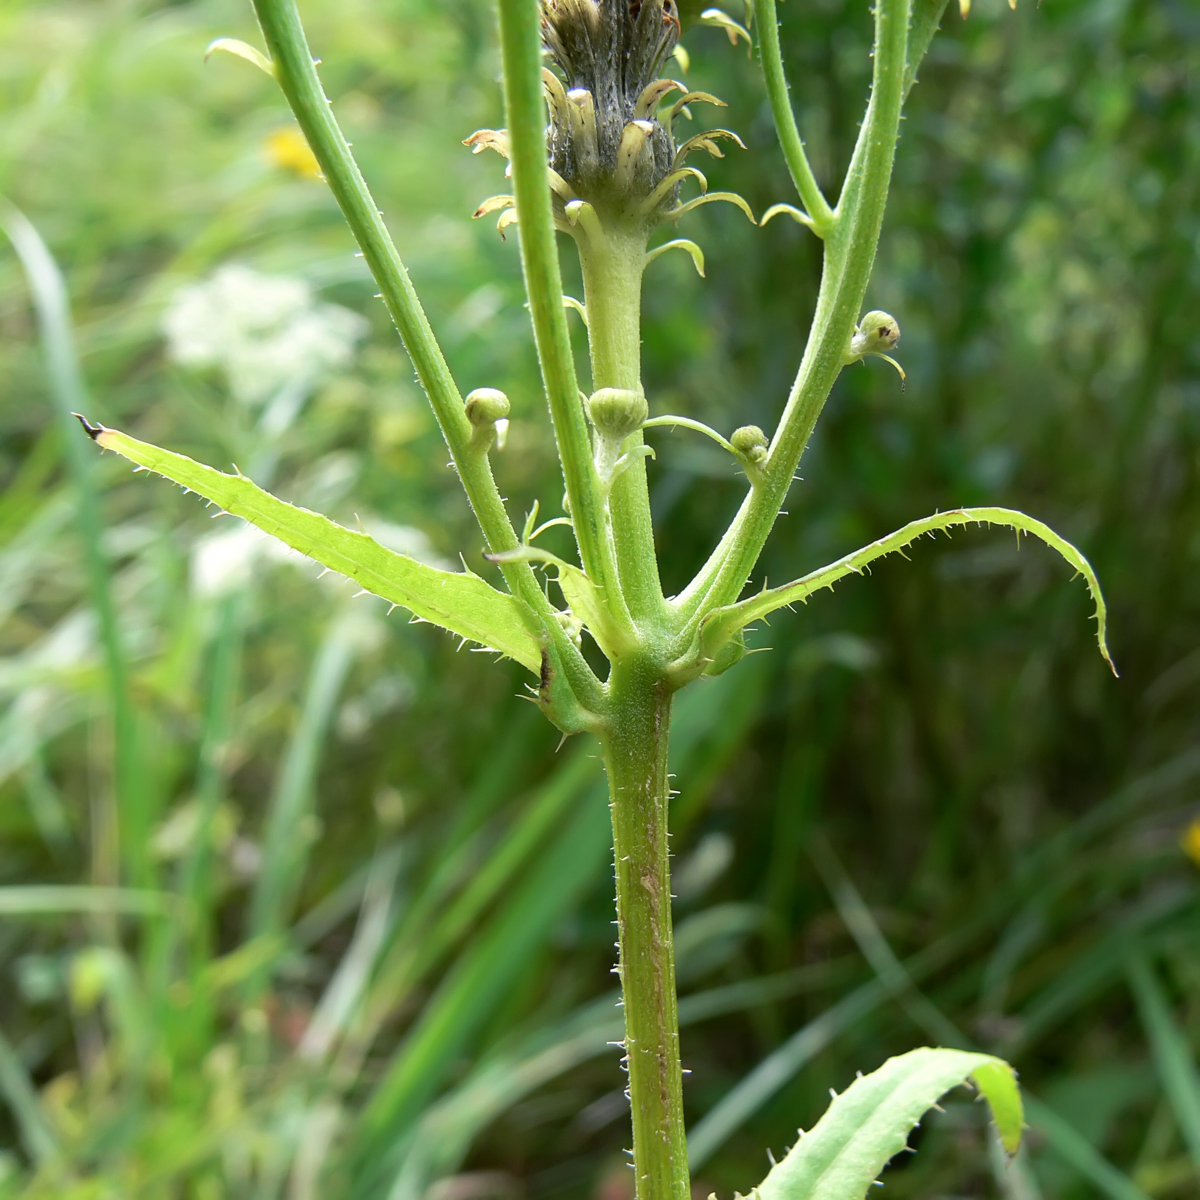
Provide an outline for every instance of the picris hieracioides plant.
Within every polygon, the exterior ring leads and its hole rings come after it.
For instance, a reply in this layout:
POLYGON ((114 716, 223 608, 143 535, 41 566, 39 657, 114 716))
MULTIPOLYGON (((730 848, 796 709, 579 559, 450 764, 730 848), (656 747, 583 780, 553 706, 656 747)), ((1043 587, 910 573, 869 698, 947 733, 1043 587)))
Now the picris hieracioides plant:
MULTIPOLYGON (((703 254, 692 241, 651 242, 697 206, 720 197, 752 211, 732 193, 711 193, 692 156, 741 144, 729 130, 703 129, 680 142, 679 128, 698 105, 721 102, 674 79, 681 28, 690 18, 722 27, 736 39, 750 34, 727 12, 653 0, 497 0, 507 127, 467 138, 473 149, 494 148, 510 160, 511 191, 480 206, 518 233, 530 313, 565 488, 564 509, 579 556, 573 563, 539 549, 534 516, 518 535, 494 482, 490 456, 501 449, 510 413, 507 397, 490 387, 463 397, 321 87, 294 0, 253 0, 268 53, 225 38, 215 45, 259 64, 280 86, 365 257, 433 408, 501 583, 425 565, 260 490, 240 474, 225 474, 107 428, 84 423, 99 444, 184 485, 412 613, 513 659, 533 673, 536 699, 561 730, 599 738, 610 786, 633 1162, 638 1200, 690 1200, 683 1113, 669 882, 667 750, 672 694, 698 678, 737 664, 747 626, 927 534, 972 522, 1005 524, 1045 540, 1082 574, 1095 601, 1103 654, 1105 612, 1094 573, 1079 551, 1030 516, 1002 508, 951 509, 919 520, 787 585, 745 593, 825 401, 844 365, 894 351, 901 327, 887 312, 862 312, 884 213, 904 99, 941 17, 946 0, 876 0, 871 95, 845 180, 831 204, 809 165, 788 94, 773 0, 754 3, 755 40, 780 146, 801 203, 772 205, 763 218, 787 213, 824 243, 820 291, 808 338, 772 434, 747 424, 725 435, 684 416, 657 414, 641 380, 642 273, 658 253, 681 246, 703 271, 703 254), (660 585, 648 494, 645 430, 668 425, 713 437, 747 481, 743 504, 687 587, 669 598, 660 585), (580 390, 563 304, 580 308, 588 327, 591 386, 580 390), (582 266, 584 298, 564 301, 555 231, 572 238, 582 266), (608 666, 594 671, 582 639, 598 646, 608 666), (557 594, 547 590, 534 567, 556 579, 557 594)), ((1016 1149, 1022 1109, 1011 1069, 997 1058, 965 1051, 921 1050, 896 1058, 851 1086, 757 1188, 761 1200, 858 1200, 941 1092, 970 1078, 987 1097, 1006 1149, 1016 1149)))

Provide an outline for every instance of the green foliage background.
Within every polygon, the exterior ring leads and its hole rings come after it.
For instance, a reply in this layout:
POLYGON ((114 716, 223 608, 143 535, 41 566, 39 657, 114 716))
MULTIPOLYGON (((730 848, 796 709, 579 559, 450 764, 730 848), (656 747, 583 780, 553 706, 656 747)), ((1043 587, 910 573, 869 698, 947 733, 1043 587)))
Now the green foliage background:
MULTIPOLYGON (((688 1114, 703 1149, 699 1192, 745 1190, 858 1070, 929 1040, 970 1042, 1011 1058, 1035 1098, 1028 1152, 1008 1171, 991 1155, 980 1108, 955 1099, 885 1179, 896 1196, 1193 1196, 1200 1181, 1200 880, 1183 847, 1200 777, 1200 340, 1200 17, 1180 0, 1057 0, 1016 10, 984 0, 966 22, 949 13, 911 97, 871 300, 901 320, 907 392, 884 365, 850 368, 839 383, 762 567, 777 584, 938 507, 998 503, 1031 511, 1084 549, 1107 588, 1118 682, 1095 653, 1086 595, 1045 549, 982 531, 919 547, 756 635, 772 647, 680 704, 674 825, 688 1114)), ((20 264, 0 253, 0 1028, 0 1194, 51 1197, 623 1196, 631 1194, 611 981, 612 907, 600 771, 583 744, 563 747, 518 696, 520 676, 294 565, 263 566, 236 592, 213 598, 191 585, 189 556, 213 526, 197 501, 110 458, 97 463, 106 550, 138 719, 138 813, 117 811, 110 690, 92 619, 73 490, 20 264), (192 915, 114 916, 103 887, 187 894, 192 915)), ((66 273, 93 417, 222 467, 247 452, 248 421, 219 380, 168 363, 158 323, 173 292, 229 261, 302 277, 373 324, 355 369, 320 387, 279 449, 281 492, 347 522, 375 517, 422 531, 433 553, 489 571, 431 417, 324 186, 272 161, 267 140, 290 120, 272 83, 243 62, 202 52, 220 34, 255 39, 247 7, 232 0, 9 0, 0 7, 0 191, 33 219, 66 273)), ((329 90, 464 388, 501 386, 514 400, 513 432, 496 468, 513 512, 557 513, 560 494, 513 245, 469 214, 502 184, 499 158, 469 155, 460 139, 501 119, 491 12, 484 0, 305 0, 302 6, 329 90)), ((646 361, 651 412, 693 415, 721 429, 774 422, 801 351, 816 286, 816 241, 781 218, 763 230, 709 207, 683 231, 706 248, 708 279, 668 255, 647 276, 646 361)), ((867 5, 792 0, 781 15, 794 95, 819 177, 832 185, 847 160, 869 77, 867 5)), ((681 586, 742 494, 728 460, 690 434, 659 432, 652 478, 666 582, 681 586)), ((709 172, 761 210, 792 198, 755 69, 716 29, 689 33, 690 84, 720 93, 746 143, 709 172)))

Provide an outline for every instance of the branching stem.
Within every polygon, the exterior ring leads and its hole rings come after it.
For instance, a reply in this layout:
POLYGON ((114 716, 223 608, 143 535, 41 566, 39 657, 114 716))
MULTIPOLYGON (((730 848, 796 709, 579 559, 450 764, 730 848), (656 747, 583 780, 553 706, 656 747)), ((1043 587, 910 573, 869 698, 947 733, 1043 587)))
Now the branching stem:
POLYGON ((893 164, 903 98, 910 0, 878 0, 875 12, 876 34, 871 98, 839 202, 826 235, 822 282, 804 356, 760 477, 709 560, 679 599, 678 610, 685 623, 680 642, 683 646, 693 634, 702 610, 734 602, 746 584, 789 490, 801 456, 843 364, 843 356, 859 317, 876 252, 893 164))
MULTIPOLYGON (((564 305, 552 207, 546 145, 539 12, 535 0, 500 0, 498 7, 508 129, 523 264, 533 326, 577 542, 584 569, 619 610, 621 593, 615 556, 604 518, 603 498, 592 462, 590 437, 580 398, 564 305)), ((589 306, 589 325, 595 320, 589 306)))
POLYGON ((775 0, 756 0, 756 26, 761 64, 768 96, 782 150, 793 181, 810 218, 814 232, 824 238, 835 216, 815 179, 807 157, 791 103, 781 53, 775 0))
MULTIPOLYGON (((491 554, 515 549, 519 542, 495 483, 487 455, 471 452, 472 427, 465 414, 462 397, 401 259, 323 91, 294 0, 252 0, 279 83, 371 271, 432 407, 491 554)), ((600 688, 585 660, 561 628, 528 563, 512 562, 500 566, 509 589, 535 611, 580 701, 600 707, 600 688)))

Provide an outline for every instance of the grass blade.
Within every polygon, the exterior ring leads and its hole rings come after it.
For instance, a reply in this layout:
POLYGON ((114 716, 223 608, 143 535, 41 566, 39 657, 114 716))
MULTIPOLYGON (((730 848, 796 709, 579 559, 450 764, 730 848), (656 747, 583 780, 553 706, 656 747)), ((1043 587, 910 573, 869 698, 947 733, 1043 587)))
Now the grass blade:
POLYGON ((1194 1166, 1200 1177, 1200 1077, 1188 1042, 1174 1020, 1155 970, 1142 954, 1135 954, 1128 960, 1127 971, 1143 1025, 1149 1038, 1157 1068, 1194 1166))
POLYGON ((51 1123, 43 1109, 39 1098, 18 1056, 4 1034, 0 1030, 0 1089, 8 1103, 18 1128, 22 1144, 32 1160, 40 1164, 51 1161, 58 1156, 58 1146, 51 1123))
POLYGON ((402 858, 394 853, 379 856, 373 865, 355 934, 304 1031, 298 1050, 299 1057, 315 1062, 325 1059, 347 1027, 356 1008, 360 1003, 384 942, 392 917, 393 893, 402 858))
POLYGON ((73 914, 157 916, 178 914, 185 909, 179 898, 169 893, 147 890, 99 887, 82 885, 15 885, 0 888, 0 916, 73 914))
POLYGON ((68 296, 62 273, 38 231, 19 210, 0 198, 0 227, 7 233, 25 272, 37 315, 55 413, 78 506, 78 525, 82 538, 91 602, 97 616, 106 663, 115 745, 115 794, 120 834, 120 849, 135 885, 150 886, 157 875, 150 849, 150 831, 153 820, 137 738, 136 715, 129 689, 129 669, 113 600, 111 567, 102 545, 102 508, 94 477, 94 463, 74 428, 73 412, 87 408, 87 395, 73 339, 68 296))
POLYGON ((311 807, 320 755, 341 690, 360 643, 360 618, 348 610, 334 616, 316 657, 308 684, 300 718, 291 740, 275 786, 266 821, 262 863, 251 899, 248 937, 252 938, 280 930, 289 918, 307 861, 311 840, 297 835, 311 807))
POLYGON ((602 870, 608 850, 608 813, 605 805, 585 799, 562 834, 540 857, 489 926, 454 965, 385 1074, 363 1114, 358 1138, 362 1154, 377 1159, 402 1134, 443 1082, 447 1072, 477 1030, 529 966, 530 958, 542 947, 549 932, 602 870))
POLYGON ((1076 1129, 1045 1104, 1026 1092, 1024 1097, 1026 1112, 1031 1126, 1043 1135, 1053 1152, 1091 1182, 1101 1194, 1113 1200, 1149 1200, 1147 1194, 1107 1161, 1076 1129))
POLYGON ((967 1043, 960 1031, 918 989, 890 946, 828 841, 821 835, 815 835, 810 850, 810 858, 826 885, 844 922, 869 965, 890 994, 898 1000, 913 1021, 941 1045, 965 1048, 967 1043))

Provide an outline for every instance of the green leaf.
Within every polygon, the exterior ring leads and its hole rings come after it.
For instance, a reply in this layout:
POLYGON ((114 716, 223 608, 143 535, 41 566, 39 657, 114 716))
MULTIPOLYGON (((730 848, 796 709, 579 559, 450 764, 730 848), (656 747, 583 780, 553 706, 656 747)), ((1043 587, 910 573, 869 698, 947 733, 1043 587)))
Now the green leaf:
POLYGON ((860 574, 876 559, 902 550, 922 535, 972 523, 1004 526, 1034 535, 1056 551, 1083 576, 1096 607, 1097 640, 1100 651, 1113 673, 1117 673, 1106 642, 1107 610, 1095 572, 1080 551, 1041 522, 1018 511, 995 507, 950 510, 911 522, 899 530, 789 584, 773 589, 765 589, 757 595, 732 605, 715 609, 706 616, 701 628, 701 647, 706 658, 713 658, 725 644, 751 621, 765 616, 778 609, 807 599, 816 590, 829 587, 848 574, 860 574))
POLYGON ((1200 1174, 1200 1076, 1185 1032, 1174 1019, 1157 972, 1142 954, 1133 953, 1126 966, 1142 1022, 1148 1036, 1158 1072, 1192 1162, 1200 1174))
POLYGON ((861 1200, 887 1162, 905 1148, 911 1130, 946 1091, 971 1079, 987 1100, 1006 1152, 1013 1154, 1019 1146, 1023 1124, 1022 1107, 1014 1072, 1005 1062, 989 1055, 955 1050, 923 1048, 889 1059, 878 1071, 860 1078, 831 1104, 815 1127, 800 1139, 786 1157, 775 1166, 756 1190, 759 1200, 861 1200))
POLYGON ((100 445, 195 492, 325 566, 358 582, 364 589, 414 613, 417 617, 510 657, 537 674, 541 666, 541 642, 533 631, 534 616, 519 600, 492 587, 476 575, 441 570, 389 550, 365 534, 345 529, 321 515, 285 502, 259 488, 245 476, 225 474, 186 457, 137 440, 119 431, 85 425, 90 435, 100 445))

